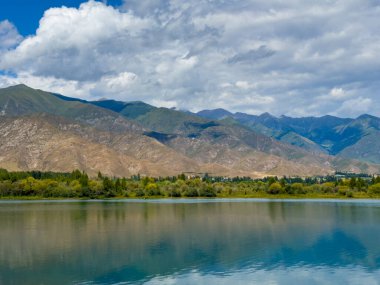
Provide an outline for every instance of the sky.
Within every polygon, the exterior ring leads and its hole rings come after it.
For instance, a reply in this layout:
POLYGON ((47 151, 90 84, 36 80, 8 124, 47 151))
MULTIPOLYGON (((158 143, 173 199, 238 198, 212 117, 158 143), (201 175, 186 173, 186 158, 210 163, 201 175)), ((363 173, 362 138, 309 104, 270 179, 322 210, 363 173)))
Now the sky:
POLYGON ((108 98, 125 101, 141 100, 154 105, 196 111, 205 109, 224 108, 233 112, 244 112, 254 114, 268 112, 277 116, 320 116, 328 114, 344 117, 355 117, 365 113, 380 116, 380 0, 196 0, 189 1, 169 0, 114 0, 110 1, 46 0, 0 0, 0 87, 23 83, 32 87, 89 100, 108 98))

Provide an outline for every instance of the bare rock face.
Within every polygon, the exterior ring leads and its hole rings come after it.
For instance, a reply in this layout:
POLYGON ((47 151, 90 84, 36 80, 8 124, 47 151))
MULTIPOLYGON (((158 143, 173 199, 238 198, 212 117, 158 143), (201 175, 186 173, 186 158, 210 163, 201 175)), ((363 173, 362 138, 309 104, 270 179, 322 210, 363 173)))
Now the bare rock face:
MULTIPOLYGON (((113 176, 128 176, 136 174, 159 176, 176 175, 183 172, 200 173, 227 176, 247 176, 256 177, 270 175, 297 175, 302 176, 327 174, 337 170, 350 170, 360 172, 379 172, 380 166, 373 164, 365 163, 327 155, 313 146, 313 151, 279 141, 238 124, 229 124, 218 121, 210 121, 192 114, 151 106, 141 102, 128 103, 113 101, 89 102, 37 90, 21 85, 0 90, 0 167, 12 170, 33 170, 69 172, 75 169, 83 170, 94 176, 98 171, 113 176)), ((312 143, 293 135, 288 140, 307 141, 309 148, 312 143)))
MULTIPOLYGON (((107 175, 126 176, 137 174, 157 176, 176 175, 182 172, 209 172, 210 169, 222 174, 227 174, 231 171, 224 167, 216 165, 203 165, 185 156, 146 136, 134 134, 124 134, 105 132, 93 128, 71 123, 65 124, 61 121, 57 127, 51 121, 53 117, 41 116, 28 116, 16 118, 0 118, 0 167, 6 168, 10 170, 35 170, 68 172, 77 169, 85 170, 91 175, 96 175, 99 170, 107 175)), ((238 175, 240 171, 230 172, 238 175)))

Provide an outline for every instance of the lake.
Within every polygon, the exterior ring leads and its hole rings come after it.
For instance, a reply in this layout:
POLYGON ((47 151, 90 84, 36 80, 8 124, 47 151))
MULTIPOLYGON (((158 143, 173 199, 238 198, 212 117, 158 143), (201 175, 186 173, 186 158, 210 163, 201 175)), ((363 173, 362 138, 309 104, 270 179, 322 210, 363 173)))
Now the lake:
POLYGON ((337 201, 333 200, 272 200, 244 199, 186 200, 59 201, 0 201, 0 284, 235 284, 380 284, 380 200, 337 201))

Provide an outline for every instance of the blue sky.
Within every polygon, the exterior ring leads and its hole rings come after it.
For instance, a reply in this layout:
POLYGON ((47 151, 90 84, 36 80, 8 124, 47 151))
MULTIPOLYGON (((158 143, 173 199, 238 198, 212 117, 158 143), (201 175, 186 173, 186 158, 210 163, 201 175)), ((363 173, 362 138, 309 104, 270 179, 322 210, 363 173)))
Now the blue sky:
POLYGON ((380 115, 380 31, 380 0, 324 0, 316 1, 294 0, 283 1, 279 0, 195 0, 191 1, 165 0, 62 1, 54 0, 1 0, 0 19, 0 87, 23 83, 33 87, 84 99, 111 98, 125 101, 140 100, 159 106, 173 107, 195 111, 208 108, 219 108, 256 114, 269 112, 275 115, 304 116, 319 116, 328 114, 349 117, 354 117, 364 113, 380 115))
MULTIPOLYGON (((16 25, 20 33, 24 36, 34 34, 38 26, 39 21, 43 15, 46 10, 52 7, 59 7, 63 6, 72 7, 78 7, 84 1, 76 0, 8 0, 0 0, 1 9, 0 10, 0 21, 4 20, 8 20, 16 25)), ((109 0, 108 3, 115 6, 120 6, 122 2, 121 0, 109 0)))

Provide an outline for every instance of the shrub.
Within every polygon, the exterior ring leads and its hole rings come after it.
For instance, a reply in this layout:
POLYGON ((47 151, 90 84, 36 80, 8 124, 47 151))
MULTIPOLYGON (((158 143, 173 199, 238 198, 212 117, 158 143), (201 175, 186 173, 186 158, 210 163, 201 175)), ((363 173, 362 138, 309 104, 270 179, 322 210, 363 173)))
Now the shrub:
POLYGON ((338 189, 338 194, 340 195, 344 195, 342 196, 346 195, 349 190, 350 189, 346 186, 339 186, 338 189))
POLYGON ((187 197, 198 197, 198 191, 194 188, 191 187, 184 191, 184 196, 187 197))
POLYGON ((272 183, 269 187, 267 192, 270 194, 279 194, 284 192, 284 190, 282 186, 279 182, 274 182, 276 183, 272 183))
POLYGON ((284 189, 287 194, 294 194, 294 189, 290 186, 292 185, 286 184, 284 189))
POLYGON ((321 189, 323 193, 335 193, 336 191, 335 184, 331 182, 327 182, 323 184, 322 185, 321 189))
POLYGON ((216 195, 215 190, 210 186, 209 186, 202 188, 199 192, 199 196, 204 197, 216 197, 216 195))
POLYGON ((145 192, 147 196, 156 196, 161 195, 160 191, 156 183, 148 183, 146 187, 145 188, 145 192))
POLYGON ((368 191, 370 194, 380 194, 380 183, 379 183, 369 186, 368 191))
POLYGON ((293 183, 291 186, 293 193, 298 194, 306 194, 306 190, 303 185, 302 183, 293 183))
POLYGON ((169 197, 181 197, 181 195, 180 191, 179 191, 176 189, 169 189, 168 192, 169 197))
POLYGON ((144 190, 143 192, 141 189, 136 189, 135 192, 135 196, 137 197, 141 197, 145 196, 144 190))
POLYGON ((308 186, 308 191, 311 192, 316 193, 320 193, 322 189, 321 188, 323 187, 319 186, 321 185, 316 184, 308 186))

